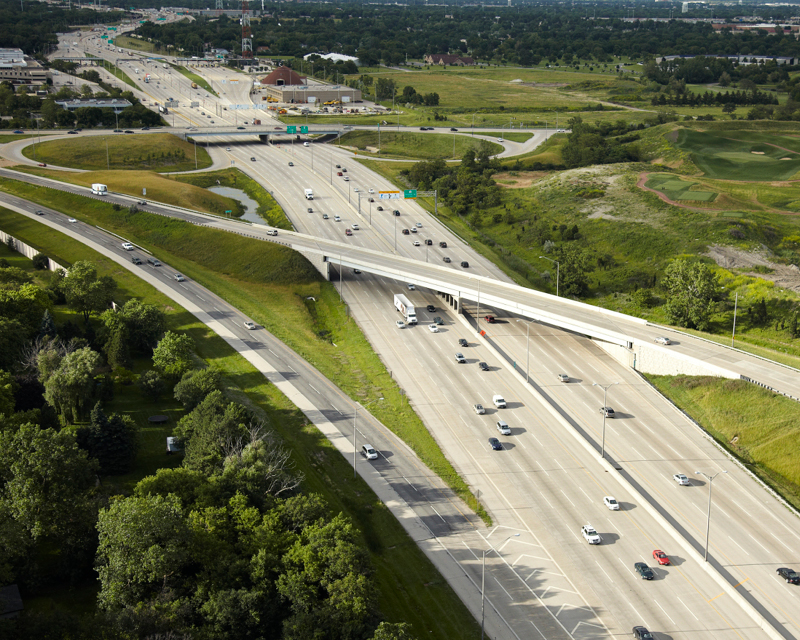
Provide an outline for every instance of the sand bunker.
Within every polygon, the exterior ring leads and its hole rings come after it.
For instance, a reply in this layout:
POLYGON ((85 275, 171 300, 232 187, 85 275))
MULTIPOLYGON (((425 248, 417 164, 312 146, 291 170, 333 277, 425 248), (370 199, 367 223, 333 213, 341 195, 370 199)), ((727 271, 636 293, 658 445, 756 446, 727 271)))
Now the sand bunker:
POLYGON ((764 155, 765 153, 766 152, 758 151, 751 151, 752 154, 760 155, 764 155))

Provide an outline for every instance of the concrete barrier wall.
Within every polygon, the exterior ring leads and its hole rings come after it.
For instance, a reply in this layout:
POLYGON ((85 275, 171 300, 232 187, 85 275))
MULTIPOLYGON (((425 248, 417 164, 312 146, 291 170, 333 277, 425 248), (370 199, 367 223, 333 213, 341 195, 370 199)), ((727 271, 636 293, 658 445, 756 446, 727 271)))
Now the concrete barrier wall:
POLYGON ((735 379, 741 378, 740 374, 686 355, 670 350, 668 346, 660 346, 634 342, 631 349, 606 342, 602 340, 593 339, 594 343, 605 351, 621 364, 643 373, 649 373, 659 375, 683 375, 714 376, 735 379))
MULTIPOLYGON (((8 240, 11 236, 14 242, 14 249, 26 257, 31 259, 40 252, 40 251, 0 230, 0 240, 4 244, 8 245, 8 240)), ((68 272, 68 269, 48 258, 49 263, 47 268, 51 271, 55 271, 58 269, 62 269, 68 272)))

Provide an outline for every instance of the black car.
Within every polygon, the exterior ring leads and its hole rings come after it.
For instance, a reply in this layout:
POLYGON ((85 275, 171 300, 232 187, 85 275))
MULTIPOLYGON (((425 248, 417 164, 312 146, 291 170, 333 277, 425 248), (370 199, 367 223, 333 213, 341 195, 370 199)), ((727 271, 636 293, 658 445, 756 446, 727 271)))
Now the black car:
POLYGON ((308 213, 313 213, 313 209, 310 207, 308 207, 307 210, 308 213))
POLYGON ((451 261, 451 259, 450 258, 445 256, 444 258, 443 256, 443 261, 446 263, 450 263, 451 261))
POLYGON ((45 215, 45 212, 42 210, 37 210, 36 209, 35 214, 41 216, 45 215))
POLYGON ((426 310, 429 312, 435 312, 436 308, 434 305, 427 305, 426 310))
POLYGON ((393 213, 396 216, 400 216, 400 214, 399 210, 394 210, 393 213))
POLYGON ((149 129, 151 128, 146 126, 141 128, 142 131, 146 131, 151 130, 149 129))
POLYGON ((777 569, 776 572, 781 578, 785 579, 787 583, 794 584, 800 584, 800 574, 789 568, 782 567, 777 569))
POLYGON ((637 640, 653 640, 654 636, 643 626, 636 626, 632 628, 633 636, 637 640))
POLYGON ((382 206, 378 206, 377 209, 377 211, 382 211, 384 210, 382 206))
POLYGON ((444 241, 440 241, 439 243, 439 247, 442 248, 447 248, 447 243, 444 241))
POLYGON ((459 346, 464 347, 468 347, 469 345, 468 341, 467 340, 462 338, 463 339, 459 339, 458 342, 459 346))
POLYGON ((432 241, 431 239, 427 239, 424 241, 425 245, 430 246, 432 245, 432 241))
POLYGON ((78 133, 78 132, 74 130, 70 130, 67 132, 68 134, 77 135, 78 133))
POLYGON ((455 132, 459 131, 458 130, 457 128, 453 127, 452 128, 451 126, 450 131, 455 132))
POLYGON ((469 267, 469 263, 466 261, 462 261, 460 264, 461 267, 463 268, 467 268, 469 267))
POLYGON ((642 578, 642 579, 651 580, 655 577, 655 575, 651 568, 647 566, 647 564, 642 562, 638 562, 634 564, 634 568, 639 574, 642 578))
POLYGON ((246 128, 242 126, 238 126, 237 129, 238 130, 243 130, 246 128))
POLYGON ((481 370, 485 372, 488 372, 490 369, 487 363, 485 362, 479 362, 478 365, 481 370))
POLYGON ((338 170, 339 168, 340 170, 341 166, 340 164, 336 164, 335 166, 338 170))
POLYGON ((119 129, 115 129, 114 131, 113 129, 113 132, 118 133, 122 133, 123 131, 119 129))
POLYGON ((493 450, 503 450, 503 448, 502 444, 497 438, 491 437, 488 441, 490 445, 493 450))

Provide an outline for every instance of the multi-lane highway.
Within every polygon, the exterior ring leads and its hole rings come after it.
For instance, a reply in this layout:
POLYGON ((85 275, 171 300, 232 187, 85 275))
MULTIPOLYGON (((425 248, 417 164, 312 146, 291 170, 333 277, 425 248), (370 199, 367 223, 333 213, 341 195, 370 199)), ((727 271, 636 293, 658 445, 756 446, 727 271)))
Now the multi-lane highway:
MULTIPOLYGON (((529 326, 513 317, 503 317, 479 337, 471 325, 445 308, 432 290, 407 291, 404 283, 347 269, 341 274, 342 293, 354 317, 451 460, 489 510, 498 526, 487 536, 492 548, 486 559, 493 579, 486 584, 490 601, 509 622, 501 637, 600 637, 630 633, 633 624, 643 624, 669 638, 727 638, 800 637, 799 589, 783 583, 774 572, 778 566, 800 566, 797 518, 718 449, 631 370, 619 364, 587 338, 535 323, 529 326), (419 327, 396 329, 392 294, 402 291, 418 306, 436 305, 436 314, 421 311, 419 327), (672 558, 672 565, 656 568, 656 580, 643 582, 633 570, 634 561, 655 564, 651 551, 660 547, 672 558), (614 467, 600 464, 598 452, 602 431, 603 390, 591 383, 610 384, 608 400, 618 416, 605 422, 605 449, 614 467), (708 568, 697 556, 704 546, 709 485, 699 471, 712 475, 725 470, 715 478, 708 568), (736 587, 739 593, 775 631, 763 631, 740 599, 721 587, 720 579, 736 587), (603 538, 603 544, 591 547, 580 535, 581 526, 591 522, 603 538), (601 500, 611 493, 621 502, 621 511, 610 512, 601 500), (436 334, 428 330, 433 315, 443 315, 446 325, 436 334), (510 423, 511 435, 502 437, 494 427, 498 418, 510 423), (490 398, 501 393, 510 406, 495 410, 490 398), (691 486, 679 486, 672 477, 683 472, 691 478, 691 486), (504 445, 501 451, 490 450, 487 439, 496 435, 504 445), (456 364, 455 351, 463 351, 468 363, 456 364), (478 416, 471 407, 479 402, 488 410, 478 416), (555 378, 562 371, 571 377, 566 384, 555 378), (479 371, 478 361, 488 362, 489 372, 479 371), (457 338, 468 339, 470 347, 458 347, 457 338)), ((283 205, 299 232, 340 243, 339 253, 345 257, 350 246, 435 263, 462 275, 461 260, 469 261, 469 273, 508 281, 499 271, 413 203, 368 203, 369 192, 394 188, 353 160, 349 153, 327 145, 262 145, 222 140, 211 155, 228 157, 267 187, 283 205), (314 201, 304 200, 303 189, 313 188, 314 201), (346 238, 344 228, 362 227, 346 238)), ((476 575, 480 552, 464 551, 462 561, 476 575)), ((392 474, 393 458, 379 461, 392 474)), ((321 405, 342 400, 322 397, 321 405)))

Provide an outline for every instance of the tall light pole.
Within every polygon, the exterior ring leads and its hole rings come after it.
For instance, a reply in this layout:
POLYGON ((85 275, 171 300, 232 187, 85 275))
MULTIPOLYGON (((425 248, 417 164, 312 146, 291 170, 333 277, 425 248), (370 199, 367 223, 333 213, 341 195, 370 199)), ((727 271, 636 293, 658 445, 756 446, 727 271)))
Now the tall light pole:
POLYGON ((109 155, 107 138, 104 137, 105 145, 106 143, 107 157, 107 170, 110 170, 110 164, 109 155))
POLYGON ((471 133, 472 137, 474 137, 474 119, 477 112, 476 112, 472 114, 472 118, 471 133))
MULTIPOLYGON (((481 640, 484 640, 484 636, 485 632, 484 627, 485 593, 485 560, 487 552, 496 551, 495 547, 490 547, 492 548, 483 551, 482 556, 482 569, 481 592, 481 596, 482 600, 481 605, 481 640)), ((519 537, 520 533, 517 533, 512 536, 508 536, 501 544, 505 544, 511 537, 519 537)))
POLYGON ((607 403, 607 392, 610 387, 620 383, 616 382, 610 384, 604 385, 597 383, 593 383, 593 386, 598 386, 603 388, 604 392, 603 411, 602 409, 603 418, 602 437, 601 458, 604 458, 605 442, 606 411, 607 403))
POLYGON ((530 382, 529 381, 529 328, 532 321, 526 321, 521 319, 517 319, 516 322, 522 322, 526 324, 526 383, 530 382))
POLYGON ((559 290, 560 270, 560 263, 557 261, 553 259, 548 258, 544 256, 539 256, 540 259, 545 259, 557 265, 557 297, 559 297, 559 290))
POLYGON ((354 480, 356 477, 356 464, 357 442, 356 436, 357 436, 356 426, 356 422, 358 414, 358 410, 361 408, 365 408, 376 402, 381 401, 385 398, 381 397, 370 402, 365 405, 361 405, 360 403, 356 403, 356 408, 354 416, 354 424, 353 428, 354 430, 353 441, 354 447, 353 460, 354 480))
POLYGON ((728 470, 723 470, 711 476, 701 471, 695 471, 695 474, 702 475, 708 480, 709 484, 707 519, 706 541, 704 559, 707 563, 708 559, 709 538, 710 526, 711 503, 713 480, 721 473, 726 474, 728 470))

